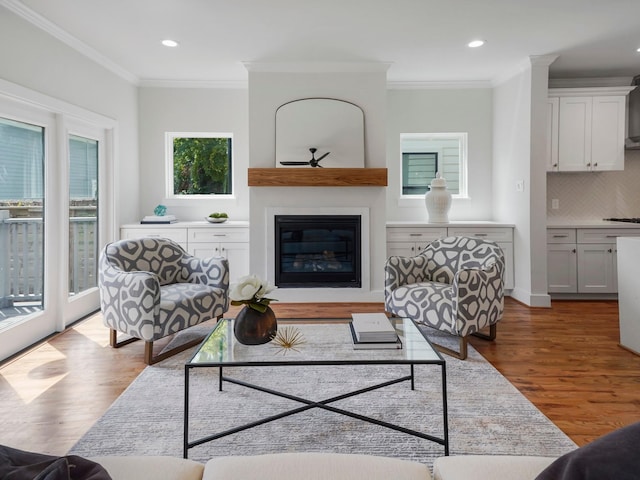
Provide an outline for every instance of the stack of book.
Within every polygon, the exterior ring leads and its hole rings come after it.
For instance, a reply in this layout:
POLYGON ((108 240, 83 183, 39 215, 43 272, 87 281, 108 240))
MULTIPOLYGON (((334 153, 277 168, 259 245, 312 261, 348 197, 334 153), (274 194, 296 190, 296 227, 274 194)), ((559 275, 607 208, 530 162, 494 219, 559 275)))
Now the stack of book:
POLYGON ((140 223, 143 224, 166 224, 175 223, 177 220, 174 215, 164 215, 160 216, 154 215, 148 215, 143 218, 140 223))
POLYGON ((355 349, 398 349, 402 348, 402 344, 392 323, 384 313, 353 313, 350 326, 353 342, 355 349))

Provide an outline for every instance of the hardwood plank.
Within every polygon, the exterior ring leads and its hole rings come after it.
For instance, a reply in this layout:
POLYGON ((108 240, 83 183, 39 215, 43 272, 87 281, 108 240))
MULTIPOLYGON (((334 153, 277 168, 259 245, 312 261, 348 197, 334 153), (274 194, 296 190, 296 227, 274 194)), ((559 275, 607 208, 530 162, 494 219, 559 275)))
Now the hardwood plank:
MULTIPOLYGON (((617 301, 591 302, 553 302, 551 309, 532 309, 507 298, 504 318, 500 325, 495 343, 472 338, 470 343, 549 418, 578 444, 582 445, 614 429, 640 420, 640 357, 619 346, 617 301)), ((0 443, 28 450, 58 455, 64 454, 92 425, 145 367, 143 360, 143 344, 137 342, 117 350, 108 346, 108 331, 102 324, 101 315, 97 313, 20 356, 0 365, 0 443)), ((277 302, 271 305, 279 318, 348 318, 351 312, 383 312, 383 303, 297 304, 277 302)), ((232 316, 240 307, 232 307, 228 315, 232 316)))

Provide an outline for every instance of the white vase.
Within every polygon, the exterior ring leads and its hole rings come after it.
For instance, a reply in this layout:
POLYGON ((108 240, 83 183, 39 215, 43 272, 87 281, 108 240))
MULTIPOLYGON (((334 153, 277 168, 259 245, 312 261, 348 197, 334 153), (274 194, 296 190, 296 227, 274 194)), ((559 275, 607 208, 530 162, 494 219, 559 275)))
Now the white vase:
POLYGON ((448 223, 448 213, 451 206, 452 198, 451 194, 446 187, 446 180, 437 173, 430 185, 430 190, 425 195, 425 203, 428 213, 430 223, 448 223))

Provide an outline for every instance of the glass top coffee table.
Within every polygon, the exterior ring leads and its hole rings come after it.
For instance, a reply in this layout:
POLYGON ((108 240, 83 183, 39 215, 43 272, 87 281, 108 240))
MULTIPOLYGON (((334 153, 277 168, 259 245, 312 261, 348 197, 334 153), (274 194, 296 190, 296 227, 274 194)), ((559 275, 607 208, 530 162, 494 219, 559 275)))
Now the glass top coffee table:
POLYGON ((188 458, 188 449, 223 437, 308 410, 318 408, 357 419, 438 443, 444 447, 444 454, 449 455, 446 373, 445 361, 411 319, 391 318, 402 344, 401 349, 354 349, 349 324, 336 322, 318 323, 286 321, 279 322, 279 331, 291 326, 304 337, 304 343, 291 349, 282 349, 271 342, 264 345, 249 346, 240 344, 233 334, 233 319, 223 319, 216 326, 185 365, 184 430, 183 457, 188 458), (189 440, 189 373, 192 368, 213 368, 219 369, 218 388, 222 392, 224 382, 230 383, 299 402, 301 406, 240 426, 193 440, 189 440), (311 400, 232 378, 227 373, 236 367, 295 366, 320 366, 324 365, 407 365, 408 370, 406 375, 337 396, 320 400, 311 400), (414 365, 439 365, 441 372, 441 383, 443 422, 443 432, 441 437, 410 429, 374 418, 332 406, 334 402, 399 383, 409 382, 412 391, 415 384, 414 365))

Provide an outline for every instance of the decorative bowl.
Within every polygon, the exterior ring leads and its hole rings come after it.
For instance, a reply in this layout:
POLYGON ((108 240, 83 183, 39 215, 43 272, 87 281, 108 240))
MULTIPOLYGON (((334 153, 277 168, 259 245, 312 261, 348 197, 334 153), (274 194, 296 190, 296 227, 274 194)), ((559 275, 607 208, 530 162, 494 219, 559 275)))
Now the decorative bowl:
POLYGON ((219 218, 209 217, 205 217, 205 221, 206 220, 210 223, 223 223, 227 221, 229 219, 227 218, 219 218))

